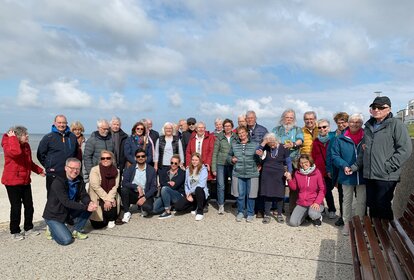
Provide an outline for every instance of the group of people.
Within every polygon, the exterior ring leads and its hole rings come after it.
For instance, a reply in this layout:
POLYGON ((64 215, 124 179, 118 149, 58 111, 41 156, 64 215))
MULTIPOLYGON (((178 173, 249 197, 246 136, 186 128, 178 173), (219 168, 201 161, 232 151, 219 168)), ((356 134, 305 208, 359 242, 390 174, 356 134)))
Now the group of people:
POLYGON ((391 203, 402 165, 410 156, 412 149, 411 141, 404 123, 392 116, 390 98, 383 96, 376 98, 370 106, 371 118, 363 125, 363 118, 361 114, 338 113, 333 117, 338 129, 331 131, 329 119, 318 119, 314 111, 304 113, 305 126, 301 128, 296 125, 296 115, 294 109, 288 109, 283 112, 278 126, 269 131, 258 123, 255 112, 251 111, 239 116, 236 129, 232 119, 215 119, 215 131, 207 132, 205 122, 198 122, 192 117, 177 123, 165 122, 160 133, 152 129, 152 120, 144 119, 134 124, 129 135, 121 129, 121 120, 115 116, 111 121, 101 120, 97 121, 97 129, 87 140, 83 135, 84 127, 78 120, 69 126, 65 115, 56 116, 50 132, 43 137, 37 150, 37 157, 43 168, 33 162, 26 128, 19 126, 13 127, 3 136, 2 143, 5 159, 2 183, 6 186, 11 206, 10 231, 14 239, 20 240, 31 234, 38 234, 33 229, 33 205, 30 183, 31 171, 46 177, 47 201, 43 214, 47 227, 47 237, 62 245, 70 244, 75 239, 86 239, 87 235, 83 229, 89 219, 93 228, 110 228, 129 222, 132 216, 131 205, 137 205, 143 218, 157 215, 159 219, 167 219, 173 216, 174 211, 194 213, 196 222, 203 220, 208 207, 210 193, 216 189, 218 214, 225 214, 224 205, 227 185, 236 199, 237 208, 236 221, 251 222, 260 217, 265 225, 273 219, 282 224, 285 220, 284 216, 289 216, 289 226, 300 226, 308 216, 315 226, 321 226, 323 212, 331 219, 337 218, 332 189, 338 187, 340 212, 336 225, 343 226, 343 234, 349 233, 348 223, 352 216, 352 200, 357 199, 355 215, 365 216, 368 207, 370 216, 393 220, 391 203), (288 215, 284 215, 285 191, 289 188, 289 200, 288 215), (20 228, 21 204, 24 204, 24 232, 20 228))

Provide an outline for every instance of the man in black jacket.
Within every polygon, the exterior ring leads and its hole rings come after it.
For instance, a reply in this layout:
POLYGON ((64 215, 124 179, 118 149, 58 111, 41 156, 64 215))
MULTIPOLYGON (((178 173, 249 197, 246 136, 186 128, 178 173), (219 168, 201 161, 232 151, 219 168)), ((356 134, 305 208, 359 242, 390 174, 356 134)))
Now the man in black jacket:
POLYGON ((44 210, 43 217, 50 230, 51 237, 60 245, 68 245, 73 242, 73 238, 82 240, 87 238, 88 236, 82 232, 84 227, 88 220, 91 213, 97 209, 97 205, 91 201, 89 196, 85 188, 85 184, 82 178, 79 174, 81 169, 81 162, 75 158, 68 158, 65 163, 66 178, 58 177, 53 181, 50 193, 44 210), (75 222, 72 233, 64 223, 69 219, 74 219, 75 222))
POLYGON ((113 117, 110 123, 110 132, 112 136, 113 145, 114 153, 116 159, 117 167, 120 171, 120 177, 122 177, 122 174, 125 167, 126 160, 124 152, 124 147, 125 141, 128 137, 128 136, 121 128, 121 122, 120 118, 115 116, 116 117, 113 117))

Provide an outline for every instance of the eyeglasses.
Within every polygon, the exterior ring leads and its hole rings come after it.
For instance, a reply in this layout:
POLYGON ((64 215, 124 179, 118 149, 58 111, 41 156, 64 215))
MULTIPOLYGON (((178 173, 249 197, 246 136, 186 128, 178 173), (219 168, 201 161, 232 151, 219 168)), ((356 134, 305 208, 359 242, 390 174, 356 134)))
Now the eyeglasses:
POLYGON ((380 106, 374 105, 370 108, 372 108, 372 110, 377 110, 375 109, 381 110, 381 111, 386 109, 391 107, 385 106, 380 106))
POLYGON ((138 156, 134 156, 137 158, 146 158, 146 155, 136 155, 138 156))
POLYGON ((318 126, 318 129, 325 129, 329 126, 318 126))
POLYGON ((171 165, 179 165, 179 162, 170 162, 171 165))
POLYGON ((109 130, 109 128, 106 128, 100 127, 100 129, 105 130, 109 130))
POLYGON ((104 160, 111 160, 111 157, 102 157, 99 159, 104 160))
POLYGON ((73 167, 69 166, 65 166, 68 167, 71 171, 75 171, 79 172, 80 170, 80 168, 73 167))
POLYGON ((136 129, 137 131, 140 130, 144 130, 144 128, 137 127, 136 129))

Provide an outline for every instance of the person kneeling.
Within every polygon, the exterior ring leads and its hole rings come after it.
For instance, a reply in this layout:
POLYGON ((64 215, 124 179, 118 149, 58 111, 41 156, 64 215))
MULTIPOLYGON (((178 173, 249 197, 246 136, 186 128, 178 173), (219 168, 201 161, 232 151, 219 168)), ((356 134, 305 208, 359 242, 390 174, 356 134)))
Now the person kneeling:
POLYGON ((75 158, 67 158, 65 165, 66 178, 58 177, 53 181, 44 211, 43 217, 50 230, 51 236, 59 245, 68 245, 73 242, 73 238, 82 240, 88 237, 86 234, 82 233, 83 229, 87 222, 91 213, 97 209, 97 205, 93 202, 91 200, 85 188, 85 184, 82 178, 79 174, 81 169, 81 162, 75 158), (71 233, 65 223, 69 219, 75 219, 74 229, 71 233))
POLYGON ((294 177, 292 178, 291 174, 287 172, 285 173, 290 189, 298 191, 298 198, 294 209, 289 220, 289 224, 294 227, 300 226, 308 214, 311 219, 313 224, 318 227, 322 224, 322 213, 324 209, 323 202, 325 196, 326 190, 325 184, 322 175, 313 163, 313 159, 309 155, 303 154, 299 158, 299 162, 300 168, 294 173, 294 177))

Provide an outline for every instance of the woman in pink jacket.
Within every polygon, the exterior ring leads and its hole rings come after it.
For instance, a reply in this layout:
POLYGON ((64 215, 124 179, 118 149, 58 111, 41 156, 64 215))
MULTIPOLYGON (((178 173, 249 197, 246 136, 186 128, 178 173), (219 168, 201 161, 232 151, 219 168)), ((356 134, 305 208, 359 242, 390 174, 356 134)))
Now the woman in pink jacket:
POLYGON ((5 163, 1 181, 6 187, 11 206, 10 219, 10 229, 13 239, 18 240, 22 240, 25 236, 32 235, 38 235, 38 232, 33 231, 33 215, 34 211, 33 204, 31 186, 31 180, 30 176, 32 171, 45 177, 44 170, 32 161, 32 155, 30 147, 28 143, 28 137, 27 129, 21 126, 17 126, 10 129, 7 133, 3 135, 2 141, 2 145, 4 152, 5 163), (21 209, 22 203, 24 206, 24 231, 22 234, 20 229, 21 213, 21 209))
POLYGON ((322 224, 322 213, 324 209, 323 202, 326 193, 326 189, 322 174, 315 166, 312 158, 309 155, 303 154, 299 157, 299 169, 294 173, 294 177, 292 178, 291 174, 286 172, 286 176, 290 189, 298 191, 298 198, 294 209, 289 221, 290 226, 299 227, 308 214, 311 219, 313 224, 318 227, 322 224))

